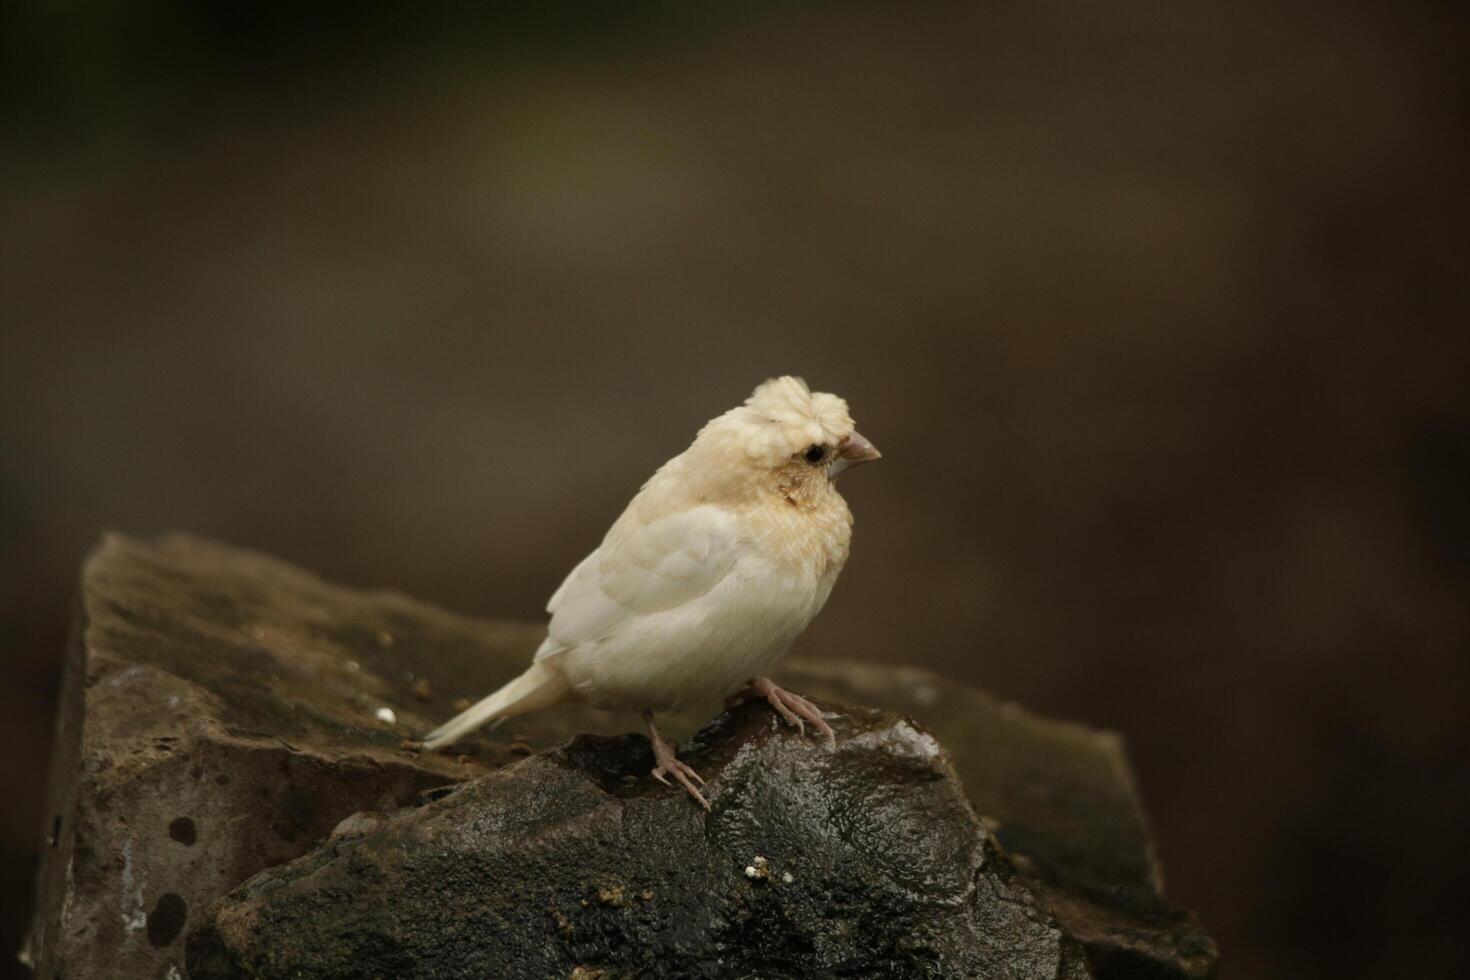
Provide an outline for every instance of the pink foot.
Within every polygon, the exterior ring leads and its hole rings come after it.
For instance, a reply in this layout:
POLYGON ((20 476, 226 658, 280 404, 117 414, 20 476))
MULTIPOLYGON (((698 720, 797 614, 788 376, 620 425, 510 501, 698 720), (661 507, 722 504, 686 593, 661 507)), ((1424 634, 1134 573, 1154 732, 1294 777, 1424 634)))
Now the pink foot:
POLYGON ((649 727, 650 738, 657 765, 651 772, 654 778, 667 785, 671 785, 666 777, 671 776, 708 812, 711 808, 710 804, 695 783, 703 787, 704 781, 695 770, 676 758, 674 747, 662 738, 654 722, 652 712, 644 712, 643 716, 649 727))
POLYGON ((826 736, 830 747, 835 748, 836 743, 834 731, 824 719, 820 710, 814 703, 803 697, 780 687, 764 676, 751 680, 751 688, 758 694, 764 696, 785 721, 804 734, 804 720, 811 723, 816 731, 826 736))

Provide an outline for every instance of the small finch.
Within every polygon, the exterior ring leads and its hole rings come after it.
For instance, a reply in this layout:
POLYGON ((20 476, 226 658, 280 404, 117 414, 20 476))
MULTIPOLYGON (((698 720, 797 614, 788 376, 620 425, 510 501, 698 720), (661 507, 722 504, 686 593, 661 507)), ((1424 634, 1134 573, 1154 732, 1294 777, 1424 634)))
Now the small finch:
POLYGON ((811 392, 803 380, 788 376, 766 381, 741 405, 706 423, 688 449, 663 465, 641 489, 593 552, 569 574, 548 602, 549 634, 524 673, 426 736, 421 743, 431 749, 450 744, 491 721, 573 700, 606 709, 640 711, 647 723, 657 765, 651 775, 666 783, 670 776, 708 810, 701 779, 660 735, 653 714, 714 701, 746 688, 767 699, 785 721, 803 731, 806 721, 835 745, 834 732, 813 703, 763 676, 821 610, 848 556, 853 518, 834 481, 850 467, 881 457, 876 448, 855 430, 846 402, 833 394, 811 392))

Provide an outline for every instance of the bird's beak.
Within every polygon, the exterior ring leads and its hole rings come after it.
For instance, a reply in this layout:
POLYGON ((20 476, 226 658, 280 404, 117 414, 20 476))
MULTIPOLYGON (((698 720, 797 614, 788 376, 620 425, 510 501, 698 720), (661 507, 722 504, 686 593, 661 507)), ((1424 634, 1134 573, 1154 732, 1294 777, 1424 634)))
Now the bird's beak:
POLYGON ((834 479, 843 472, 860 464, 881 458, 881 454, 873 444, 855 430, 838 444, 836 458, 830 467, 829 476, 834 479))

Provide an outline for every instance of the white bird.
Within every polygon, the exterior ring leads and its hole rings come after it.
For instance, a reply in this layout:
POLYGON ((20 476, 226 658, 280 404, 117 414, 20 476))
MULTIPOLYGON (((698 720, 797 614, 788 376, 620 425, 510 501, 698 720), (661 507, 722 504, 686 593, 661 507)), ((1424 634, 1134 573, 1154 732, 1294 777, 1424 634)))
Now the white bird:
POLYGON ((803 730, 803 719, 835 743, 834 733, 814 704, 763 676, 821 610, 848 556, 853 517, 833 481, 846 469, 881 455, 855 428, 844 400, 832 394, 811 392, 803 380, 788 376, 765 381, 742 405, 706 423, 688 449, 663 465, 635 496, 596 549, 573 570, 549 600, 549 635, 524 673, 423 738, 423 746, 438 749, 490 722, 568 701, 644 713, 657 765, 652 774, 665 783, 670 775, 708 810, 709 803, 696 785, 704 782, 660 735, 652 715, 725 698, 745 687, 766 698, 787 722, 803 730))

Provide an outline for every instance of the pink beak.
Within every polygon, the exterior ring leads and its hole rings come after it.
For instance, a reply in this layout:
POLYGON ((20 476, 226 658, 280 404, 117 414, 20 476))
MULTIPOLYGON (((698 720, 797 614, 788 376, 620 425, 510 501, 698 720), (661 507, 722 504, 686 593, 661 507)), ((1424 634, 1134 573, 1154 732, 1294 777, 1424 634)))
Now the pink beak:
POLYGON ((854 431, 837 445, 837 456, 829 469, 829 476, 834 479, 843 472, 860 464, 881 458, 881 454, 875 446, 858 432, 854 431))

